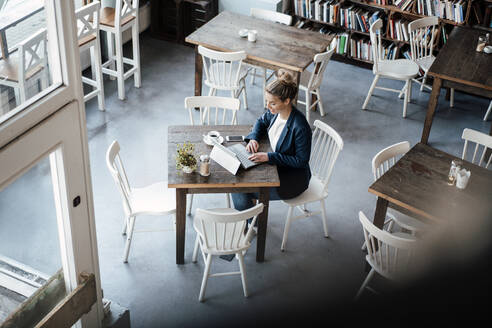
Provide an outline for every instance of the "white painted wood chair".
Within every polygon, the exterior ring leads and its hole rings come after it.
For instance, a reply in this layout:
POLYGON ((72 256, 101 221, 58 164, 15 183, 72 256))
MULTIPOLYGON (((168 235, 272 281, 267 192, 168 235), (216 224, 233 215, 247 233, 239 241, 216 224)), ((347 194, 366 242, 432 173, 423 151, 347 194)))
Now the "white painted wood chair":
POLYGON ((14 88, 15 97, 17 106, 26 101, 28 89, 28 82, 39 78, 41 91, 49 85, 49 73, 47 47, 47 33, 46 29, 41 29, 25 40, 18 44, 15 52, 14 50, 7 60, 0 60, 0 85, 14 88))
POLYGON ((325 116, 322 102, 320 89, 323 79, 323 75, 328 63, 336 49, 334 48, 326 52, 317 54, 314 57, 314 68, 313 72, 306 69, 301 74, 300 81, 299 90, 305 92, 305 102, 298 100, 298 104, 303 104, 306 108, 306 118, 309 123, 310 119, 310 112, 312 107, 319 105, 320 115, 325 116), (316 100, 311 104, 311 94, 316 95, 316 100))
MULTIPOLYGON (((372 169, 374 181, 378 179, 387 171, 406 153, 411 149, 409 141, 403 141, 386 147, 375 155, 372 160, 372 169)), ((429 225, 419 220, 388 207, 387 212, 387 218, 384 224, 387 228, 387 232, 392 232, 394 223, 395 223, 402 228, 410 231, 412 235, 416 235, 429 229, 429 225)), ((364 242, 362 249, 366 249, 366 245, 364 242)))
MULTIPOLYGON (((251 8, 250 12, 250 16, 261 19, 286 25, 291 25, 292 21, 292 16, 286 14, 264 9, 258 8, 251 8)), ((276 71, 268 72, 267 68, 250 64, 246 62, 244 63, 250 67, 247 75, 251 75, 251 84, 253 85, 255 81, 255 77, 261 77, 263 85, 263 94, 265 89, 266 84, 275 73, 276 71), (260 73, 256 73, 257 69, 260 73)), ((263 106, 266 107, 266 103, 264 93, 263 96, 263 106)))
POLYGON ((418 75, 419 69, 418 65, 411 60, 405 59, 387 60, 380 58, 383 51, 381 41, 381 36, 382 20, 378 19, 370 26, 370 36, 372 47, 374 61, 373 68, 373 72, 375 76, 363 105, 361 109, 365 110, 375 88, 387 91, 396 92, 400 96, 404 94, 403 114, 402 115, 405 119, 407 110, 407 105, 411 96, 411 81, 418 75), (395 89, 376 86, 378 81, 381 77, 389 79, 404 81, 405 83, 403 89, 395 89))
POLYGON ((366 260, 372 268, 356 295, 355 300, 359 298, 365 288, 369 289, 368 284, 376 272, 387 279, 397 282, 404 281, 412 268, 416 246, 416 238, 409 234, 401 232, 395 233, 390 233, 378 228, 368 220, 364 213, 359 211, 359 219, 362 225, 364 234, 365 242, 368 246, 368 253, 366 256, 366 260))
POLYGON ((99 110, 105 111, 104 88, 102 72, 101 53, 99 34, 99 18, 100 2, 96 1, 76 10, 75 15, 77 22, 77 34, 80 53, 90 50, 91 64, 92 78, 82 76, 82 82, 88 84, 94 89, 86 95, 84 95, 84 103, 97 96, 98 98, 98 102, 99 110))
MULTIPOLYGON (((230 125, 237 125, 237 112, 240 108, 240 103, 239 99, 227 97, 207 96, 194 96, 185 98, 185 108, 188 109, 191 125, 195 125, 194 113, 197 111, 194 109, 199 108, 199 125, 211 125, 210 114, 215 108, 215 120, 211 123, 214 125, 227 125, 227 116, 231 117, 230 125), (218 114, 222 112, 222 116, 218 114)), ((189 194, 188 199, 188 208, 187 213, 191 214, 193 199, 194 194, 189 194)), ((230 198, 229 194, 226 194, 227 207, 230 208, 231 206, 230 198)))
POLYGON ((462 155, 462 159, 467 160, 479 166, 482 166, 489 169, 492 159, 492 153, 487 160, 485 157, 488 149, 492 149, 492 136, 486 134, 482 132, 467 128, 465 128, 462 133, 462 137, 465 141, 462 155), (469 142, 472 147, 475 142, 475 146, 473 149, 473 153, 471 156, 467 156, 467 153, 469 142), (479 154, 482 147, 481 155, 479 154))
POLYGON ((247 74, 247 69, 241 62, 246 58, 246 54, 244 51, 232 52, 222 52, 209 49, 202 46, 198 46, 198 52, 202 55, 203 65, 203 70, 205 73, 205 79, 204 83, 210 88, 208 96, 215 96, 218 90, 229 91, 232 98, 239 98, 240 94, 243 93, 243 106, 246 110, 248 108, 247 99, 245 79, 247 74))
POLYGON ((324 236, 328 238, 328 232, 326 212, 324 200, 328 197, 328 185, 333 169, 335 163, 339 153, 343 148, 343 141, 339 134, 331 127, 320 120, 315 120, 314 125, 315 129, 313 133, 311 157, 309 162, 312 174, 308 189, 298 196, 294 198, 282 201, 289 206, 283 236, 281 247, 281 251, 285 250, 288 234, 292 221, 299 219, 307 218, 322 213, 321 217, 324 231, 324 236), (306 208, 306 203, 319 202, 321 207, 321 211, 314 212, 310 211, 306 208), (302 214, 298 216, 293 216, 293 212, 294 208, 298 208, 302 214))
POLYGON ((100 16, 100 30, 105 31, 107 36, 108 52, 108 61, 102 64, 102 72, 109 75, 112 79, 116 78, 118 85, 118 96, 120 100, 125 100, 125 92, 124 81, 131 76, 134 75, 134 84, 137 89, 141 86, 140 51, 139 44, 139 0, 115 0, 115 8, 105 7, 101 9, 100 16), (123 45, 122 36, 124 31, 131 29, 133 59, 123 57, 123 45), (124 72, 124 63, 132 66, 128 71, 124 72))
POLYGON ((197 234, 192 260, 195 264, 197 261, 198 248, 200 248, 204 261, 205 267, 199 297, 199 301, 203 301, 209 277, 214 277, 241 274, 244 296, 248 296, 243 254, 251 245, 250 241, 253 233, 253 227, 259 214, 263 211, 263 204, 260 203, 252 208, 242 211, 229 208, 215 209, 197 209, 194 219, 193 226, 197 234), (212 256, 229 255, 234 253, 238 259, 240 271, 210 274, 212 256), (253 216, 252 222, 247 228, 246 221, 253 216))
POLYGON ((136 217, 140 215, 175 215, 175 190, 167 188, 167 181, 158 182, 141 188, 131 188, 124 167, 119 154, 120 150, 120 144, 115 140, 109 147, 106 154, 106 164, 121 194, 125 216, 122 234, 127 236, 123 259, 124 263, 128 262, 128 257, 132 239, 136 217))

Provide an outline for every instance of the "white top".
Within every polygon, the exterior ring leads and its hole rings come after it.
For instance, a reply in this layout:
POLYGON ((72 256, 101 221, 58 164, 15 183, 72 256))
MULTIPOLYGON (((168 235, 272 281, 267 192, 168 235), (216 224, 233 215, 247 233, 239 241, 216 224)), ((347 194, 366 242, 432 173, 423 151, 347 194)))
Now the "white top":
POLYGON ((286 123, 288 121, 281 118, 278 115, 275 121, 271 127, 268 132, 269 140, 273 151, 275 151, 277 143, 286 123))

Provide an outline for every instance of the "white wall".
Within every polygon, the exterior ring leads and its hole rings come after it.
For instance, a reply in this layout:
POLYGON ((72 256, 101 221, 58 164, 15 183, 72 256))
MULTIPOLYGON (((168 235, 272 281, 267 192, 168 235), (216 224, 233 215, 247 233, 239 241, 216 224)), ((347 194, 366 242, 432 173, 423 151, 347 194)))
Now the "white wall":
POLYGON ((282 0, 219 0, 219 12, 224 11, 229 11, 241 14, 248 15, 250 14, 250 8, 254 7, 276 11, 281 11, 282 4, 282 0))

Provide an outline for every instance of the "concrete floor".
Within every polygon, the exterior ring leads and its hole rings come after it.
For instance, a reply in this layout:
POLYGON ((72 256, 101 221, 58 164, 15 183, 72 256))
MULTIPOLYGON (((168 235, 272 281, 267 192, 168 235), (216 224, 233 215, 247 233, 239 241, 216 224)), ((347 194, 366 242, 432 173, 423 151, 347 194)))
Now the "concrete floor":
MULTIPOLYGON (((129 308, 133 327, 181 327, 239 325, 257 320, 272 321, 296 313, 298 319, 309 320, 310 308, 326 312, 326 317, 336 316, 336 309, 352 299, 365 277, 364 256, 360 249, 363 238, 357 214, 360 209, 372 218, 376 198, 366 190, 372 182, 371 159, 381 148, 406 139, 413 145, 420 140, 429 94, 414 87, 407 118, 402 120, 402 102, 393 93, 377 90, 369 103, 369 110, 362 112, 361 107, 373 77, 372 71, 337 62, 329 62, 321 89, 326 116, 320 118, 318 111, 311 114, 312 119, 320 119, 335 128, 344 139, 344 147, 335 166, 329 189, 331 194, 326 203, 329 220, 330 238, 324 238, 319 217, 295 222, 292 226, 286 252, 279 252, 287 208, 280 202, 271 202, 264 264, 255 262, 256 242, 245 258, 250 297, 243 298, 240 278, 236 276, 210 278, 204 304, 197 301, 204 265, 201 259, 195 265, 191 260, 195 234, 188 216, 184 265, 175 265, 175 236, 171 217, 138 217, 128 264, 121 262, 125 240, 121 233, 123 211, 119 193, 105 165, 105 152, 112 141, 117 138, 122 148, 121 155, 132 185, 137 186, 167 179, 167 129, 169 125, 190 123, 184 107, 184 98, 194 94, 194 48, 153 39, 145 32, 141 37, 142 88, 134 88, 132 78, 126 81, 127 101, 117 99, 116 81, 105 81, 107 112, 98 112, 96 99, 87 103, 86 110, 102 285, 105 297, 129 308)), ((54 273, 60 265, 56 255, 57 242, 54 212, 44 202, 38 201, 31 205, 36 215, 24 215, 27 200, 18 205, 20 192, 34 199, 41 193, 52 203, 48 163, 43 163, 1 194, 0 212, 4 226, 0 231, 1 252, 45 272, 54 273), (33 231, 31 238, 36 246, 28 251, 15 246, 17 235, 33 231), (14 215, 5 213, 6 207, 19 209, 14 215), (32 179, 37 179, 36 188, 31 188, 32 179), (48 259, 47 252, 55 254, 48 259)), ((456 92, 455 108, 450 110, 442 92, 430 139, 430 145, 459 156, 462 148, 461 132, 466 127, 489 133, 490 123, 481 120, 490 101, 456 92)), ((240 110, 238 119, 240 124, 251 124, 263 112, 260 86, 247 84, 249 110, 240 110)), ((200 195, 195 197, 194 207, 211 208, 225 206, 223 195, 200 195)), ((215 259, 212 264, 212 272, 236 270, 238 263, 215 259)), ((401 82, 385 81, 386 86, 402 86, 401 82)), ((371 300, 371 292, 362 297, 371 300)))

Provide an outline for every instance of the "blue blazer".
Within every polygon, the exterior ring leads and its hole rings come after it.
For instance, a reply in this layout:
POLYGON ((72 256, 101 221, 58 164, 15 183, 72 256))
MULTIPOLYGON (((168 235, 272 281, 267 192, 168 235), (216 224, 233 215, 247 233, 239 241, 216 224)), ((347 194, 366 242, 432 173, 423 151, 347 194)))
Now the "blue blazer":
MULTIPOLYGON (((276 149, 272 152, 268 152, 269 164, 276 164, 281 186, 276 189, 282 199, 289 199, 297 196, 308 188, 311 175, 309 164, 311 149, 312 132, 310 126, 303 113, 293 107, 290 115, 276 145, 276 149)), ((262 116, 258 118, 251 133, 244 138, 247 143, 251 138, 259 142, 263 137, 268 136, 268 131, 277 118, 278 114, 273 115, 268 109, 262 116)))

